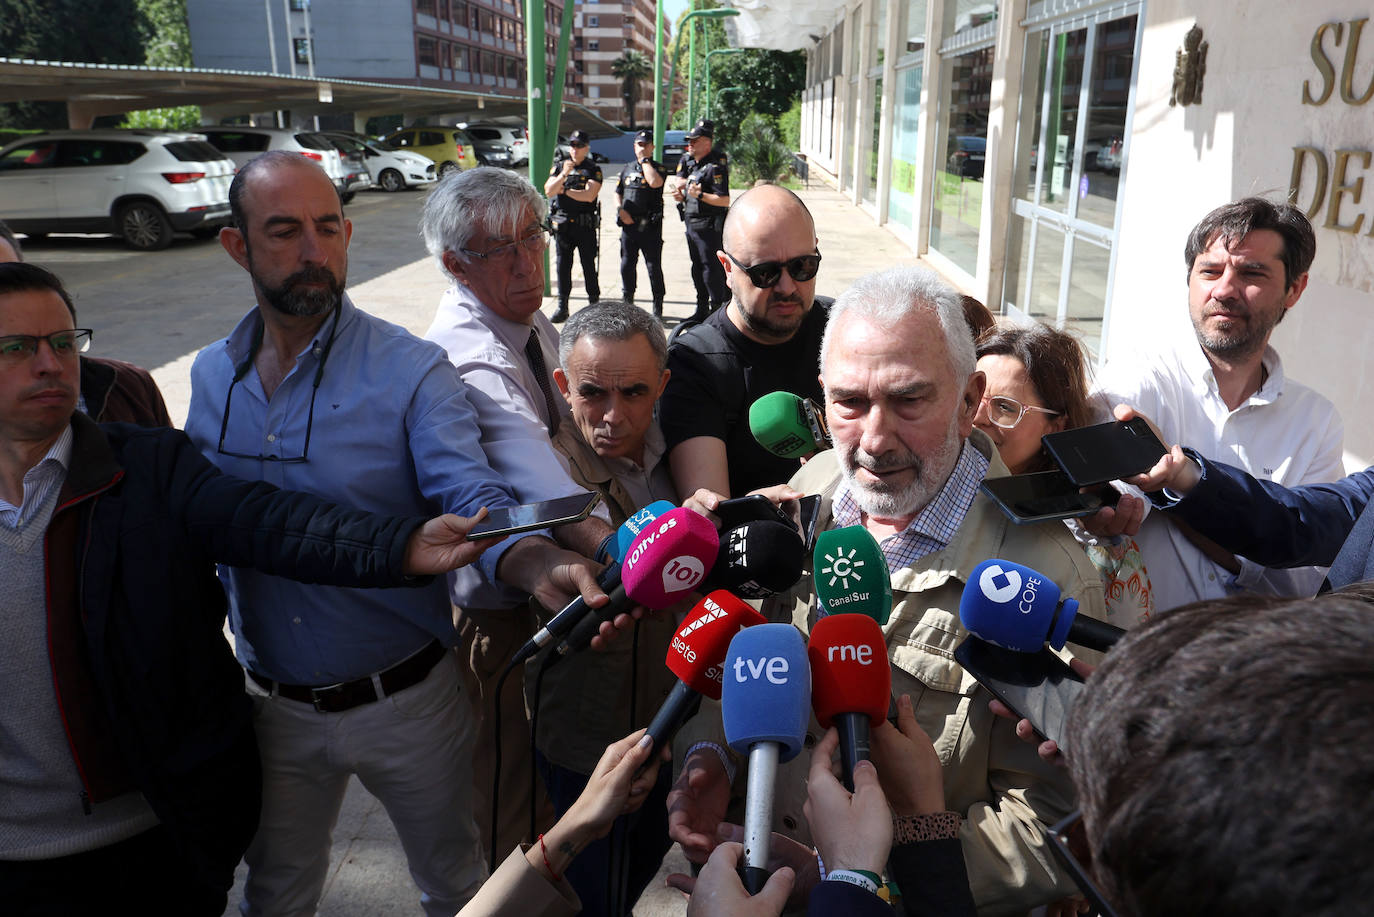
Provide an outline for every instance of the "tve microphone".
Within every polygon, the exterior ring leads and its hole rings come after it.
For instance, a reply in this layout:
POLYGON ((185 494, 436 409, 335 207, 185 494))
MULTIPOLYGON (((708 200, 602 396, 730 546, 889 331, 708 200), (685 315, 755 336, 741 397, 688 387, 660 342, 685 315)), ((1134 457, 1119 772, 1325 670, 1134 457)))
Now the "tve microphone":
POLYGON ((805 646, 799 632, 789 624, 762 624, 739 631, 731 642, 726 659, 721 698, 725 736, 732 750, 749 755, 745 824, 743 879, 751 895, 758 894, 766 882, 777 765, 795 757, 802 749, 809 719, 810 673, 805 646))
POLYGON ((727 589, 741 597, 755 599, 767 598, 789 589, 800 579, 806 554, 804 542, 795 527, 771 520, 755 520, 737 526, 722 535, 719 553, 706 583, 709 588, 727 589))
POLYGON ((844 613, 820 618, 812 629, 807 651, 812 677, 812 704, 820 725, 827 728, 834 725, 839 733, 843 782, 847 790, 854 791, 853 776, 856 763, 870 758, 870 727, 879 725, 887 715, 891 698, 891 671, 883 632, 875 620, 863 614, 844 613))
POLYGON ((1030 653, 1038 652, 1046 642, 1057 651, 1068 642, 1103 652, 1108 651, 1126 632, 1121 628, 1078 614, 1079 603, 1073 598, 1061 598, 1059 587, 1041 574, 1025 566, 1001 559, 989 559, 973 569, 960 601, 960 619, 966 629, 986 641, 1011 650, 1030 653))
POLYGON ((689 509, 675 508, 656 518, 629 546, 621 571, 623 597, 617 602, 617 597, 581 620, 558 648, 558 652, 565 655, 586 647, 597 633, 602 622, 609 620, 633 603, 652 610, 664 609, 685 597, 701 583, 713 565, 719 550, 719 538, 712 523, 703 516, 689 509))
POLYGON ((693 715, 702 696, 720 700, 723 668, 731 640, 740 629, 766 623, 761 614, 727 591, 718 590, 707 595, 691 611, 673 638, 667 653, 666 666, 680 679, 649 725, 647 733, 653 741, 652 761, 658 749, 672 737, 685 721, 693 715))
POLYGON ((811 401, 785 391, 774 391, 754 401, 749 410, 749 422, 750 430, 756 441, 770 453, 786 458, 801 458, 829 448, 831 444, 824 420, 824 411, 811 401))
POLYGON ((862 525, 854 525, 822 532, 817 539, 813 554, 813 577, 818 603, 818 616, 840 613, 857 613, 867 615, 883 626, 887 623, 892 607, 891 581, 886 559, 878 543, 862 525))

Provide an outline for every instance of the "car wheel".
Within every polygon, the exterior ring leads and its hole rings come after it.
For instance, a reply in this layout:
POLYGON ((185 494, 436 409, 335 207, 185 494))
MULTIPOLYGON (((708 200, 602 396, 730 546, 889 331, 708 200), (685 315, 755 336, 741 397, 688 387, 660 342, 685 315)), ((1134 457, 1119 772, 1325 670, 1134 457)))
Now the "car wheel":
POLYGON ((200 239, 208 239, 217 238, 220 230, 220 226, 202 226, 190 230, 190 234, 195 238, 200 239))
POLYGON ((347 204, 352 202, 356 196, 356 192, 352 191, 340 193, 340 199, 343 204, 347 204))
POLYGON ((441 178, 453 171, 457 171, 459 168, 455 162, 447 161, 439 165, 438 169, 438 173, 441 178))
POLYGON ((379 184, 386 192, 396 192, 404 189, 405 185, 404 178, 399 172, 394 169, 386 169, 379 176, 379 184))
POLYGON ((151 202, 139 201, 125 206, 118 212, 117 225, 120 234, 128 245, 136 249, 148 251, 164 249, 170 245, 173 235, 173 229, 166 215, 159 206, 151 202))

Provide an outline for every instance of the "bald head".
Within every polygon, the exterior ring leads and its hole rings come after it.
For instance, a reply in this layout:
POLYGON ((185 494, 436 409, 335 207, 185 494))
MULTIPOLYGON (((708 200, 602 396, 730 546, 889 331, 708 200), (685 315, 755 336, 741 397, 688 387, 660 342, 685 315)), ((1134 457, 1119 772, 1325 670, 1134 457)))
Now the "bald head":
POLYGON ((795 193, 779 185, 760 185, 746 191, 735 199, 728 212, 723 231, 723 243, 727 251, 734 251, 738 244, 747 239, 765 238, 782 227, 799 220, 815 244, 814 221, 806 206, 795 193))
POLYGON ((814 303, 816 280, 814 269, 799 271, 804 280, 799 280, 785 267, 800 258, 818 253, 814 223, 804 203, 792 192, 777 185, 760 185, 739 196, 730 207, 722 236, 723 251, 718 255, 733 296, 726 313, 737 329, 751 339, 764 344, 779 344, 793 338, 814 303), (757 268, 753 273, 765 287, 755 283, 749 270, 757 268))

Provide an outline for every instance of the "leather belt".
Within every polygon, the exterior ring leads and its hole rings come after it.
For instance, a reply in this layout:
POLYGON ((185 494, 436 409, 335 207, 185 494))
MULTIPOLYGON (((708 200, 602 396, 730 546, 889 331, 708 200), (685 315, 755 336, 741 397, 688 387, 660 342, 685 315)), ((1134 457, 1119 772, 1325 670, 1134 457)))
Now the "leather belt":
POLYGON ((317 687, 293 685, 276 682, 251 671, 246 674, 265 690, 294 701, 311 704, 321 713, 341 712, 366 704, 413 686, 422 681, 448 651, 436 640, 418 652, 376 675, 347 682, 317 687), (377 694, 373 678, 381 685, 381 695, 377 694))

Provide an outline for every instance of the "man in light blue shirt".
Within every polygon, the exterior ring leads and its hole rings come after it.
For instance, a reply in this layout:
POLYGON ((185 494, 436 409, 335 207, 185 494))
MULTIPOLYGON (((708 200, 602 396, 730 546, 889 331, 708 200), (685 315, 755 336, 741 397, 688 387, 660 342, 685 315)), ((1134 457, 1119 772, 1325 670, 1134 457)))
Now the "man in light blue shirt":
MULTIPOLYGON (((230 192, 236 227, 222 231, 221 244, 252 278, 257 305, 225 339, 204 350, 195 361, 187 432, 206 455, 228 473, 330 497, 369 510, 394 513, 471 512, 515 504, 512 487, 486 464, 472 408, 443 350, 356 308, 344 293, 350 228, 331 182, 315 164, 296 155, 267 153, 240 170, 230 192)), ((486 874, 466 780, 474 723, 459 688, 451 610, 443 582, 400 592, 307 586, 240 569, 223 569, 239 658, 248 671, 265 776, 261 827, 246 857, 249 871, 241 909, 246 915, 313 913, 325 880, 332 829, 351 773, 382 801, 395 825, 427 913, 452 915, 474 892, 486 874)), ((580 591, 594 604, 604 604, 590 562, 535 535, 508 539, 485 552, 483 572, 558 608, 580 591)))

